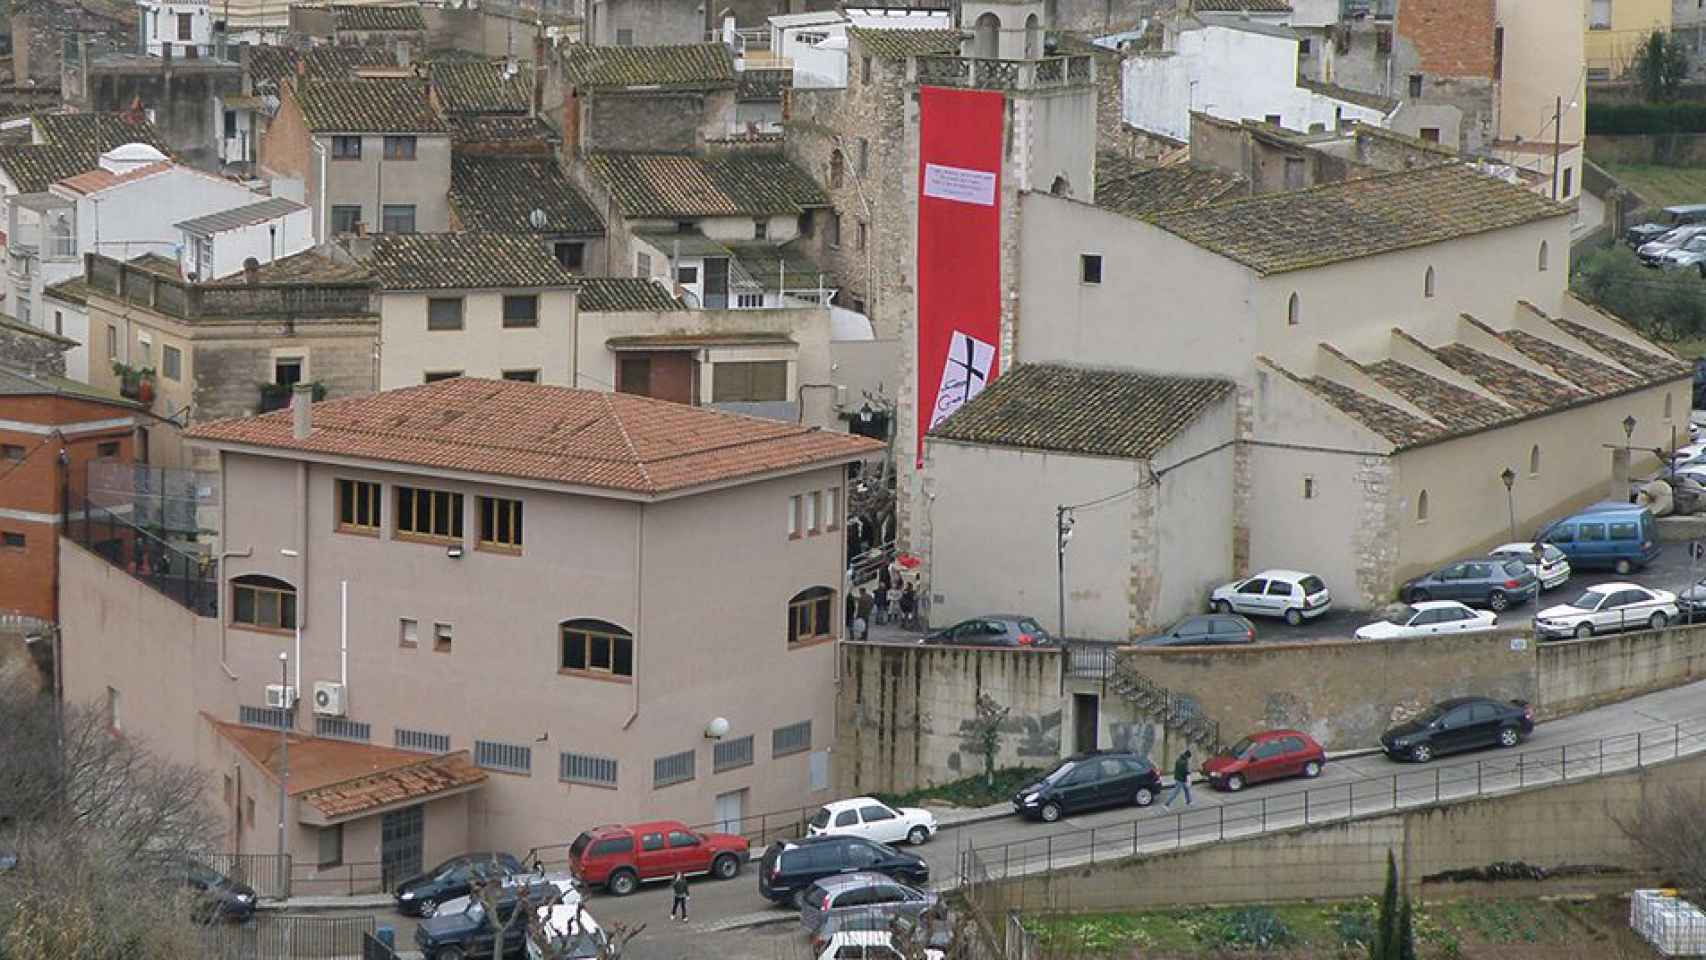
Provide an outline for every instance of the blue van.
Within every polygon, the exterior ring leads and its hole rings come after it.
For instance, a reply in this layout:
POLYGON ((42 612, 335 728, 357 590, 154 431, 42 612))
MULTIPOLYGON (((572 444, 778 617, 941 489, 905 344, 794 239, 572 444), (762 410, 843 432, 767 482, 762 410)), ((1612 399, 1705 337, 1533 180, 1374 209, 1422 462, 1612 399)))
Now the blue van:
POLYGON ((1537 539, 1554 545, 1566 555, 1572 568, 1610 567, 1619 575, 1626 575, 1633 569, 1646 566, 1660 554, 1653 515, 1645 507, 1606 500, 1550 525, 1541 532, 1537 539))

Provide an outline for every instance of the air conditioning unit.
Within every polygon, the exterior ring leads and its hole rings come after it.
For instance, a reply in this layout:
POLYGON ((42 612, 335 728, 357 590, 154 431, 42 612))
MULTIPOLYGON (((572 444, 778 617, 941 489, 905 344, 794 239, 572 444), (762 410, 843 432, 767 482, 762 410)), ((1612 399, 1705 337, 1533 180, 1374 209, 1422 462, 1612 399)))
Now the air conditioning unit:
POLYGON ((276 685, 268 684, 266 688, 266 703, 269 708, 282 709, 289 709, 295 705, 297 698, 295 687, 284 685, 276 685))
POLYGON ((346 687, 342 683, 326 681, 315 682, 313 708, 315 714, 320 716, 343 717, 346 712, 346 687))

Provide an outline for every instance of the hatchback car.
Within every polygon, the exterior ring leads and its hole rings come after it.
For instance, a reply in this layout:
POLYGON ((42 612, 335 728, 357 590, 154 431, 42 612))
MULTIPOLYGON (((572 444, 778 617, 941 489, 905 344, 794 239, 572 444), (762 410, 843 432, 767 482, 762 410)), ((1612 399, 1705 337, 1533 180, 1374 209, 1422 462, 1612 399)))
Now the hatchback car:
POLYGON ((1646 266, 1659 267, 1665 254, 1682 247, 1689 241, 1706 232, 1706 226, 1698 223, 1678 227, 1640 245, 1637 249, 1637 256, 1646 266))
MULTIPOLYGON (((827 938, 813 937, 811 943, 812 948, 810 956, 819 960, 904 960, 904 956, 892 932, 885 930, 866 930, 851 929, 839 931, 827 938)), ((923 954, 924 960, 943 960, 946 954, 942 948, 926 947, 923 954)))
POLYGON ((1503 701, 1477 696, 1442 701, 1410 720, 1392 727, 1382 734, 1380 741, 1384 753, 1393 759, 1425 762, 1443 754, 1494 745, 1514 747, 1533 731, 1532 709, 1527 702, 1520 700, 1503 701))
POLYGON ((1355 638, 1365 640, 1390 640, 1450 633, 1467 633, 1491 630, 1496 626, 1497 614, 1484 611, 1477 611, 1457 601, 1424 601, 1412 604, 1397 604, 1388 608, 1383 618, 1360 628, 1355 632, 1355 638))
POLYGON ((893 808, 869 796, 845 800, 834 801, 824 806, 807 822, 807 836, 830 835, 852 835, 884 843, 908 842, 913 845, 923 845, 938 829, 935 816, 930 811, 918 808, 893 808))
POLYGON ((1690 269, 1699 271, 1706 278, 1706 234, 1696 234, 1680 245, 1665 251, 1658 257, 1656 265, 1661 269, 1668 271, 1690 269))
POLYGON ((734 878, 748 858, 749 843, 745 837, 731 834, 695 832, 679 821, 657 821, 628 825, 606 825, 582 832, 570 845, 569 868, 578 881, 589 886, 601 885, 617 897, 632 894, 640 882, 668 878, 679 872, 690 875, 707 873, 719 880, 734 878))
POLYGON ((1202 774, 1215 789, 1236 793, 1249 784, 1297 776, 1312 778, 1319 776, 1326 762, 1324 747, 1301 731, 1281 729, 1254 733, 1208 758, 1201 767, 1202 774))
POLYGON ((1410 581, 1400 588, 1399 597, 1412 604, 1430 600, 1454 600, 1467 604, 1484 606, 1496 611, 1502 611, 1514 604, 1523 604, 1535 598, 1540 590, 1540 582, 1523 561, 1486 559, 1457 562, 1410 581))
POLYGON ((773 843, 765 852, 761 860, 758 880, 761 895, 776 903, 799 905, 799 899, 806 889, 819 880, 832 875, 862 871, 879 873, 911 885, 920 886, 929 882, 929 866, 925 860, 915 854, 862 838, 847 836, 819 836, 773 843))
POLYGON ((1633 583, 1614 582, 1597 585, 1586 590, 1569 603, 1550 607, 1540 612, 1535 619, 1536 634, 1545 639, 1572 637, 1583 638, 1596 634, 1631 629, 1661 629, 1680 615, 1676 595, 1668 591, 1647 588, 1633 583))
POLYGON ((1256 630, 1249 620, 1234 614, 1207 614, 1184 617, 1160 633, 1135 640, 1136 645, 1153 646, 1178 646, 1244 644, 1254 642, 1256 630))
POLYGON ((1291 570, 1276 569, 1264 571, 1252 577, 1217 587, 1210 593, 1209 604, 1214 612, 1280 617, 1293 626, 1327 613, 1331 607, 1331 596, 1323 580, 1312 574, 1291 570))
POLYGON ((1525 564, 1539 581, 1542 591, 1550 590, 1566 582, 1573 573, 1566 555, 1553 544, 1521 542, 1501 545, 1490 551, 1489 557, 1495 560, 1514 560, 1525 564), (1535 550, 1538 545, 1540 552, 1537 556, 1535 550))
POLYGON ((812 957, 834 957, 838 960, 874 960, 878 958, 899 960, 899 953, 862 952, 852 951, 839 955, 829 951, 834 944, 849 944, 849 934, 878 935, 882 938, 871 942, 889 944, 898 936, 908 943, 916 943, 925 945, 927 960, 937 960, 954 944, 954 926, 946 911, 915 916, 905 915, 893 916, 859 911, 840 916, 827 916, 810 939, 812 957))
POLYGON ((192 861, 187 864, 184 874, 184 884, 190 894, 192 918, 201 923, 225 921, 245 921, 254 915, 259 895, 252 887, 226 876, 204 864, 192 861))
POLYGON ((517 858, 510 854, 498 852, 467 853, 445 861, 427 872, 403 881, 394 892, 399 911, 404 914, 425 917, 432 916, 438 905, 447 900, 467 895, 475 881, 497 879, 526 872, 517 858))
POLYGON ((818 931, 828 917, 856 915, 916 918, 940 907, 937 894, 903 884, 879 873, 856 872, 825 878, 815 882, 803 894, 801 908, 801 924, 808 937, 818 931))
POLYGON ((1035 647, 1052 646, 1053 638, 1032 618, 1020 615, 992 614, 965 620, 925 636, 922 642, 927 644, 973 646, 1035 647))
POLYGON ((1063 761, 1044 777, 1019 789, 1012 798, 1014 810, 1022 816, 1053 823, 1066 814, 1095 808, 1125 804, 1147 807, 1153 803, 1160 790, 1161 782, 1159 772, 1147 759, 1131 753, 1096 752, 1076 755, 1063 761))

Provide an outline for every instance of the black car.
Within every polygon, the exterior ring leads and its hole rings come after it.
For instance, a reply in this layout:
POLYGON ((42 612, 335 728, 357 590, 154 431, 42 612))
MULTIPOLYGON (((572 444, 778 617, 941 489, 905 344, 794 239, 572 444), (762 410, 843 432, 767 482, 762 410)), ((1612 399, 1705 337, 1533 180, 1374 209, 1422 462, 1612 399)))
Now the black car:
POLYGON ((760 893, 772 902, 796 905, 800 895, 818 879, 846 872, 869 871, 880 873, 909 884, 921 886, 929 882, 929 866, 923 858, 864 838, 841 835, 826 835, 773 843, 766 851, 761 861, 758 880, 760 893))
POLYGON ((1255 637, 1255 629, 1252 623, 1244 617, 1233 614, 1202 614, 1185 617, 1160 633, 1135 640, 1136 645, 1155 646, 1219 645, 1252 643, 1255 637))
POLYGON ((228 921, 242 922, 251 918, 255 912, 258 896, 253 888, 224 875, 200 862, 190 862, 186 866, 183 876, 185 887, 190 891, 192 903, 191 912, 193 919, 201 923, 228 921))
POLYGON ((1525 562, 1513 559, 1479 558, 1451 564, 1408 582, 1400 589, 1399 594, 1404 601, 1411 604, 1433 600, 1452 600, 1501 612, 1513 604, 1526 603, 1538 596, 1541 587, 1538 579, 1525 562))
POLYGON ((1029 647, 1045 647, 1054 645, 1054 639, 1032 617, 1010 614, 990 614, 965 620, 923 637, 923 643, 938 645, 1029 647))
POLYGON ((1145 758, 1132 753, 1112 752, 1094 752, 1068 757, 1042 779, 1025 786, 1015 793, 1012 800, 1016 812, 1025 817, 1054 823, 1064 814, 1101 807, 1128 804, 1146 807, 1153 803, 1160 790, 1161 782, 1158 770, 1145 758))
POLYGON ((395 895, 399 911, 406 915, 430 917, 438 904, 450 899, 467 895, 476 880, 497 879, 526 872, 517 858, 507 853, 482 852, 465 854, 445 861, 430 871, 404 881, 396 888, 395 895))
POLYGON ((460 960, 470 958, 522 955, 526 949, 527 922, 525 918, 511 921, 520 899, 511 891, 507 891, 496 899, 497 915, 494 922, 477 899, 471 900, 464 910, 430 917, 421 921, 416 928, 415 939, 426 960, 460 960), (501 929, 502 950, 497 949, 501 929))
POLYGON ((1524 700, 1501 701, 1479 696, 1456 698, 1440 702, 1412 719, 1388 729, 1381 737, 1381 746, 1386 755, 1394 759, 1426 762, 1436 756, 1488 746, 1514 747, 1533 731, 1532 707, 1524 700))

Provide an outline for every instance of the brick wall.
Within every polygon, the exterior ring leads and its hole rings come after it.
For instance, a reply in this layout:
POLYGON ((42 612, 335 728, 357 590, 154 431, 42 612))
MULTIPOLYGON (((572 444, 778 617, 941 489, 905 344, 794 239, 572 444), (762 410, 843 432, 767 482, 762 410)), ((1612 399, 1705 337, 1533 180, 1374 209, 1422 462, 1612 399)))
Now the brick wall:
POLYGON ((1396 33, 1415 46, 1420 72, 1441 76, 1493 78, 1493 37, 1496 20, 1494 0, 1404 0, 1398 6, 1396 33))

